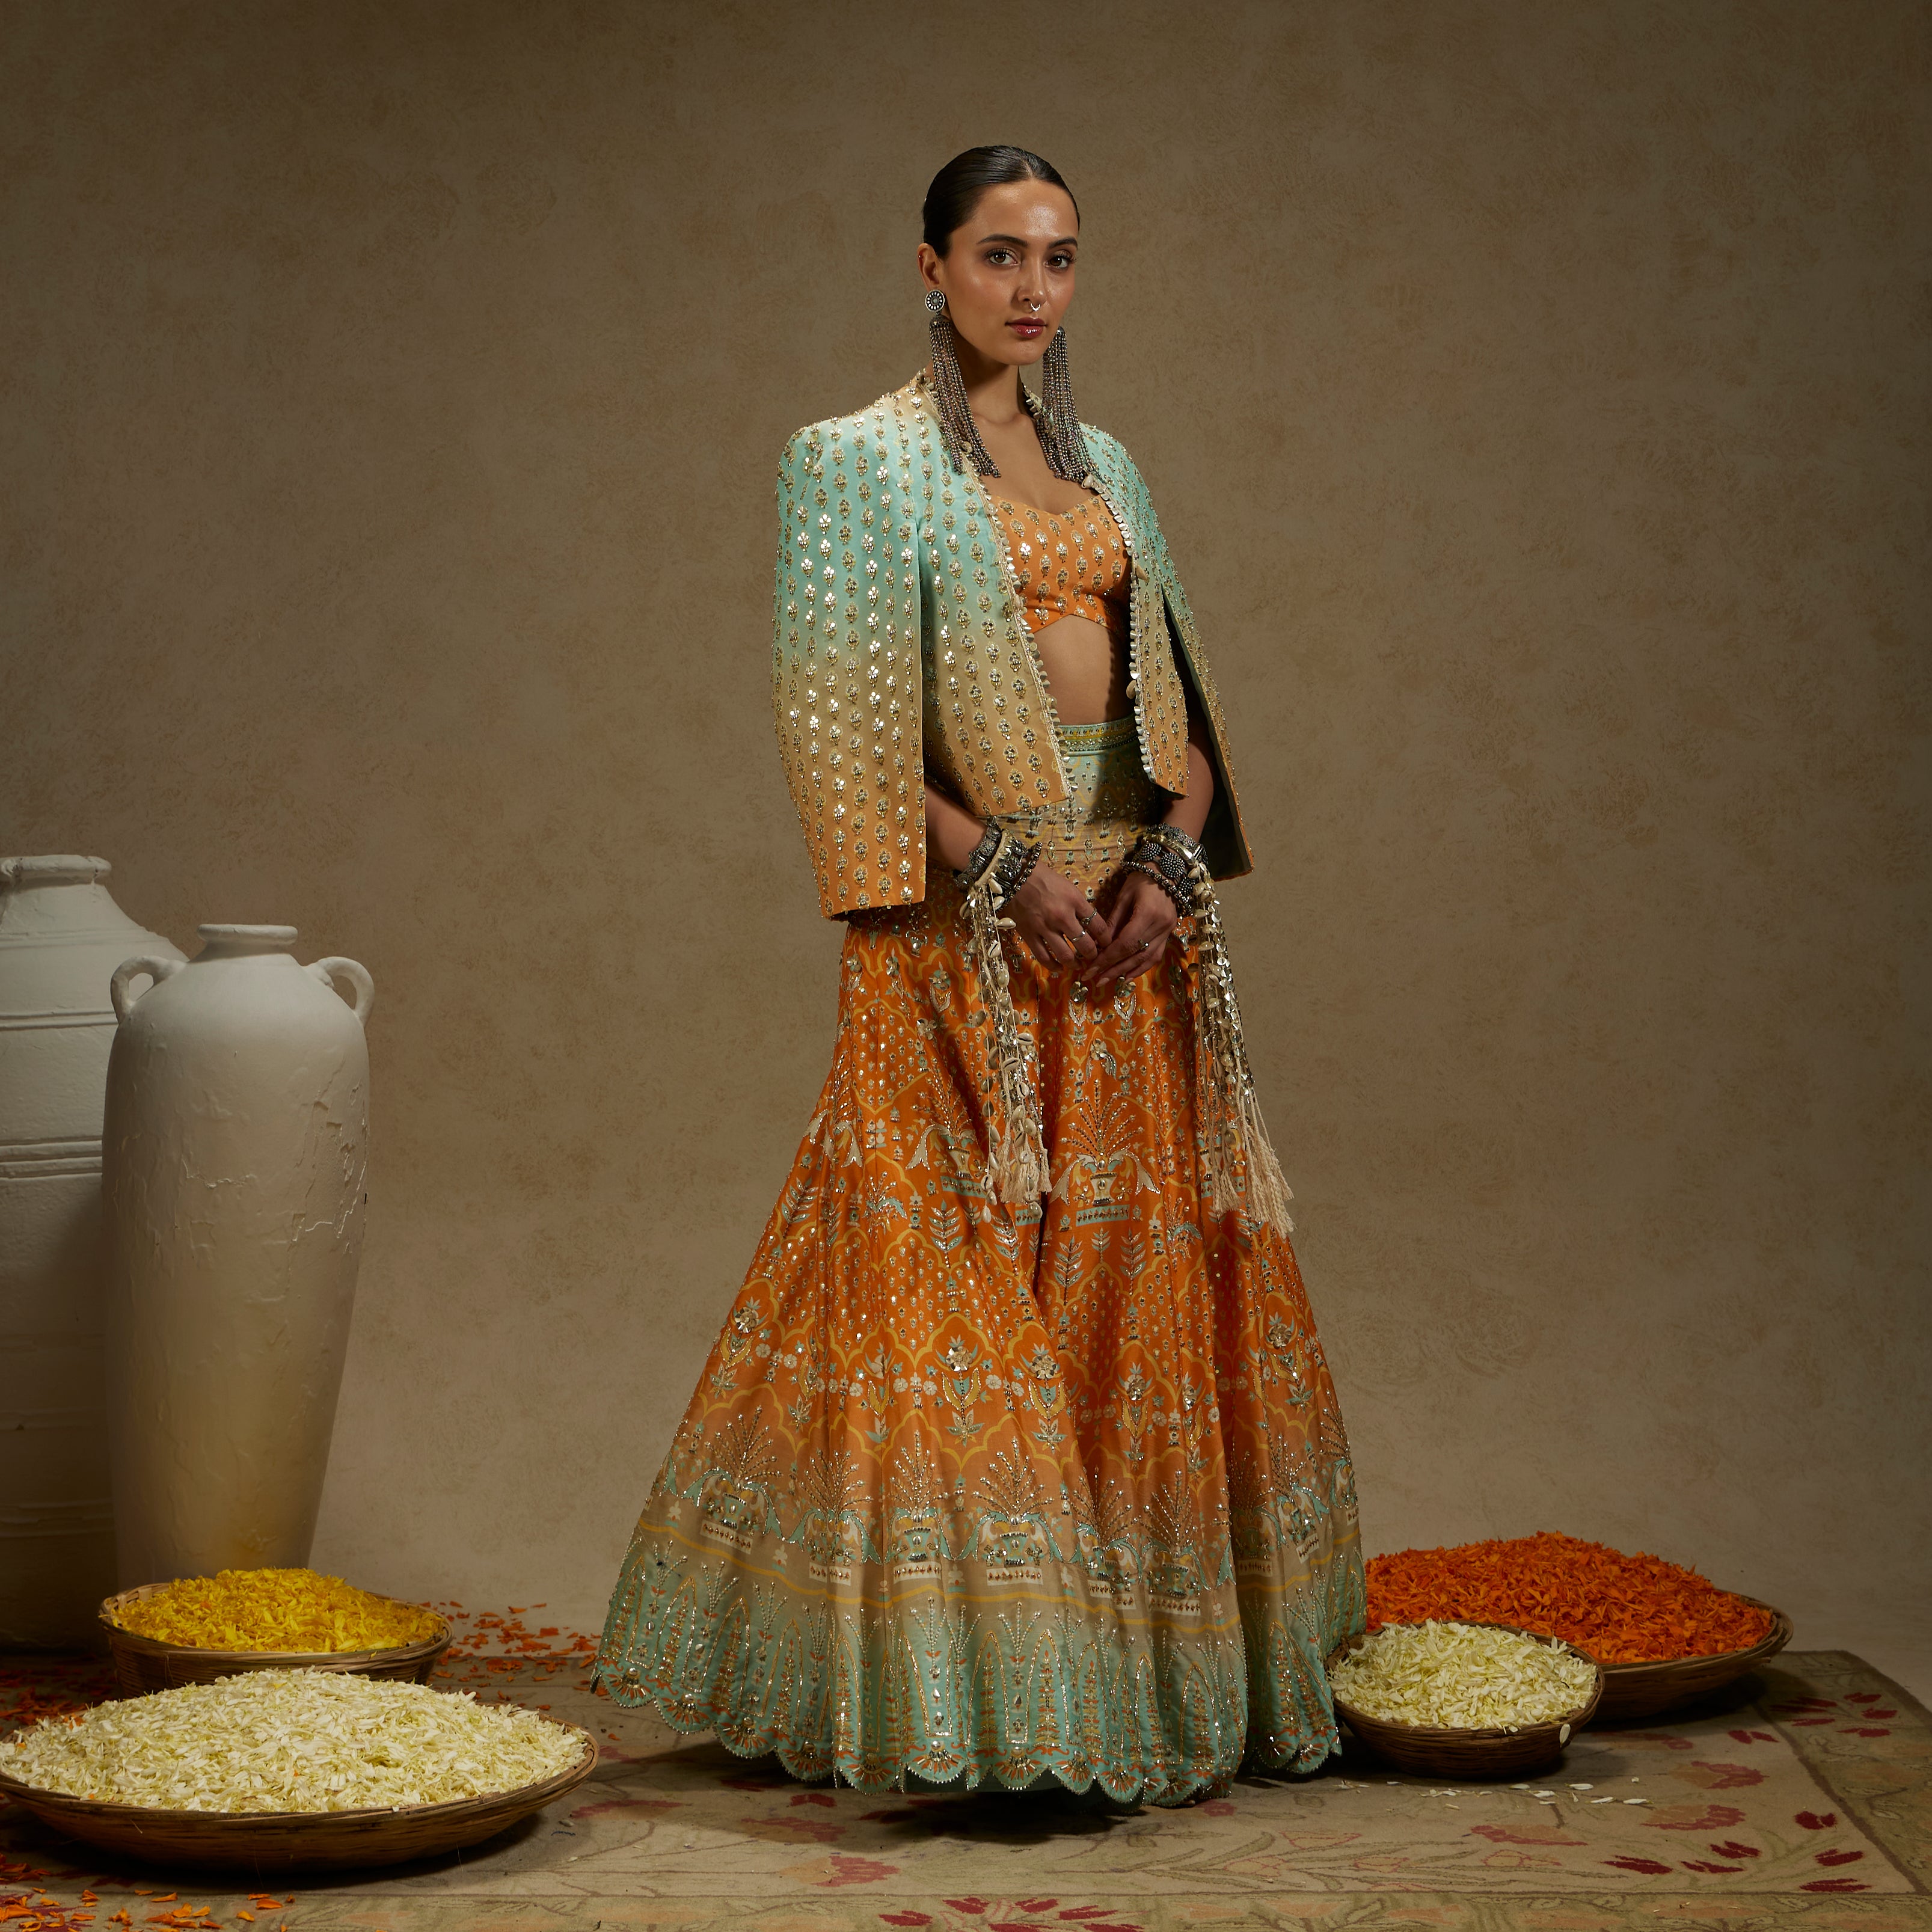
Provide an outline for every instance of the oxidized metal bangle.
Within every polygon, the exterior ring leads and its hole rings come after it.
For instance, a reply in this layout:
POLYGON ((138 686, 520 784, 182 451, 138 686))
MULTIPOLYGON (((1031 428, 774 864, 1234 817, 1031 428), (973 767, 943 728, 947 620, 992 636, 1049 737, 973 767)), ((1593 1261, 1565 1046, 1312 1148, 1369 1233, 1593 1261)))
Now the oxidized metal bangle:
POLYGON ((984 829, 981 838, 964 866, 954 872, 954 879, 962 892, 970 891, 999 851, 1002 835, 998 826, 989 824, 984 829))
POLYGON ((1190 860, 1172 842, 1148 836, 1142 837, 1132 848, 1126 862, 1131 868, 1143 872, 1160 884, 1184 915, 1192 912, 1197 896, 1195 883, 1196 861, 1190 860))
POLYGON ((1178 826, 1165 823, 1148 827, 1142 836, 1174 849, 1190 862, 1202 859, 1202 848, 1200 841, 1178 826))
POLYGON ((1039 861, 1041 848, 1015 835, 1010 836, 994 866, 993 883, 996 896, 1001 902, 1011 898, 1024 883, 1039 861))
POLYGON ((1123 862, 1123 869, 1139 873, 1151 879, 1172 901, 1180 917, 1190 916, 1193 909, 1192 897, 1185 887, 1136 854, 1123 862))

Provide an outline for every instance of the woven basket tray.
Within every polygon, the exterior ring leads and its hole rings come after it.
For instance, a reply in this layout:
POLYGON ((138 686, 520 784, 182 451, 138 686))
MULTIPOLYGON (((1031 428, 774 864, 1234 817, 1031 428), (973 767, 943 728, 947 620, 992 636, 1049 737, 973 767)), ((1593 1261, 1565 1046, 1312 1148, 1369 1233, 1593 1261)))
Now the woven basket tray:
MULTIPOLYGON (((1574 1710, 1558 1718, 1513 1731, 1496 1729, 1460 1729, 1413 1724, 1379 1719, 1361 1713, 1337 1696, 1334 1708, 1354 1734, 1372 1753, 1394 1768, 1420 1775, 1460 1780, 1520 1776, 1550 1768, 1558 1760, 1571 1733, 1589 1721, 1604 1693, 1604 1672, 1588 1654, 1570 1645, 1532 1632, 1515 1632, 1582 1658, 1596 1668, 1596 1679, 1588 1697, 1574 1710)), ((1326 1661, 1330 1668, 1369 1640, 1366 1633, 1339 1646, 1326 1661)), ((1515 1630, 1514 1626, 1456 1618, 1474 1627, 1515 1630)))
POLYGON ((157 1809, 86 1799, 36 1790, 0 1772, 0 1791, 58 1832, 100 1849, 161 1864, 245 1869, 261 1876, 302 1870, 351 1870, 427 1858, 482 1842, 571 1791, 591 1774, 598 1764, 598 1744, 583 1727, 565 1724, 581 1740, 582 1756, 571 1768, 548 1780, 512 1791, 431 1805, 328 1813, 226 1814, 157 1809))
POLYGON ((122 1696, 131 1697, 261 1669, 311 1669, 424 1683, 452 1640, 451 1627, 439 1616, 434 1634, 407 1645, 357 1652, 231 1652, 172 1644, 140 1635, 121 1626, 117 1618, 122 1610, 166 1586, 158 1583, 140 1586, 104 1600, 98 1612, 110 1647, 122 1696))
POLYGON ((1784 1648, 1791 1640, 1794 1627, 1784 1612, 1756 1599, 1742 1596, 1739 1600, 1770 1612, 1774 1622, 1766 1636, 1748 1648, 1708 1656, 1696 1656, 1661 1661, 1606 1665, 1604 1692, 1592 1721, 1598 1725, 1620 1724, 1654 1716, 1720 1688, 1756 1667, 1784 1648))

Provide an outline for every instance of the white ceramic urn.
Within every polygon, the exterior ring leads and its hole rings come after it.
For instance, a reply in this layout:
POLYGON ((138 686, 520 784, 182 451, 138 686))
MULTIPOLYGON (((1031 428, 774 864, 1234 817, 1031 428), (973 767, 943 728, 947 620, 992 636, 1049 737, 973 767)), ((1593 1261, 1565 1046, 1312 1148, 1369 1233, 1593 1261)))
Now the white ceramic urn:
POLYGON ((0 1648, 80 1646, 95 1640, 98 1604, 116 1581, 101 1352, 100 1138, 106 1070, 116 1019, 108 991, 113 970, 135 950, 174 964, 182 955, 124 915, 101 883, 112 868, 99 857, 50 855, 0 858, 0 1648))
POLYGON ((289 926, 202 925, 202 950, 185 966, 149 956, 128 960, 112 975, 112 993, 120 1022, 109 1070, 102 1158, 107 1229, 106 1358, 119 1577, 123 1587, 235 1567, 301 1566, 309 1560, 350 1328, 364 1220, 369 1067, 363 1027, 374 994, 370 975, 356 962, 328 958, 303 968, 290 955, 296 932, 289 926), (353 1011, 331 988, 339 976, 354 989, 353 1011), (155 983, 137 998, 134 982, 151 973, 155 983))

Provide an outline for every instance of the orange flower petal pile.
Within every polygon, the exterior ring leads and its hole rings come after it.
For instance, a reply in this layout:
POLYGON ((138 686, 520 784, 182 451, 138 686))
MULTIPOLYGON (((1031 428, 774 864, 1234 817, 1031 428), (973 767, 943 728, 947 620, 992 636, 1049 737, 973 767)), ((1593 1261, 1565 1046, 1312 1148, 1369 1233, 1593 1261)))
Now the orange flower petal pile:
POLYGON ((1750 1647, 1769 1633, 1771 1614, 1714 1586, 1696 1572, 1648 1555, 1628 1556, 1607 1546, 1544 1531, 1528 1538, 1486 1540, 1453 1547, 1408 1550, 1374 1557, 1367 1564, 1368 1626, 1436 1619, 1502 1623, 1574 1643, 1606 1664, 1653 1661, 1724 1653, 1750 1647))

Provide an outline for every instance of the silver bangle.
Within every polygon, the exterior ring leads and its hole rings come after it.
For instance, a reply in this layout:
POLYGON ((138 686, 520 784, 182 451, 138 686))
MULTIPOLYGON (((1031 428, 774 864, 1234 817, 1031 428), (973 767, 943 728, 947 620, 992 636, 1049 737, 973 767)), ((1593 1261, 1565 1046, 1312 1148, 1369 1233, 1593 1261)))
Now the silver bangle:
POLYGON ((1011 898, 1029 878, 1040 856, 1040 846, 1036 843, 1028 843, 1016 833, 1010 838, 995 866, 993 882, 997 897, 1001 902, 1011 898))
POLYGON ((1142 836, 1172 848, 1190 862, 1203 860, 1203 849, 1200 841, 1178 826, 1165 823, 1149 827, 1142 836))
POLYGON ((1191 916, 1196 904, 1195 869, 1198 862, 1198 848, 1190 853, 1178 842, 1187 836, 1181 832, 1176 839, 1158 836, 1150 831, 1137 842, 1124 862, 1126 868, 1144 873, 1161 886, 1183 916, 1191 916))
POLYGON ((1186 894, 1186 889, 1153 866, 1136 856, 1131 856, 1123 862, 1123 870, 1139 873, 1150 878, 1170 898, 1180 916, 1190 916, 1192 908, 1190 895, 1186 894))
POLYGON ((981 838, 964 866, 953 873, 956 882, 963 892, 971 890, 1000 850, 1001 835, 998 826, 989 824, 985 828, 981 838))

